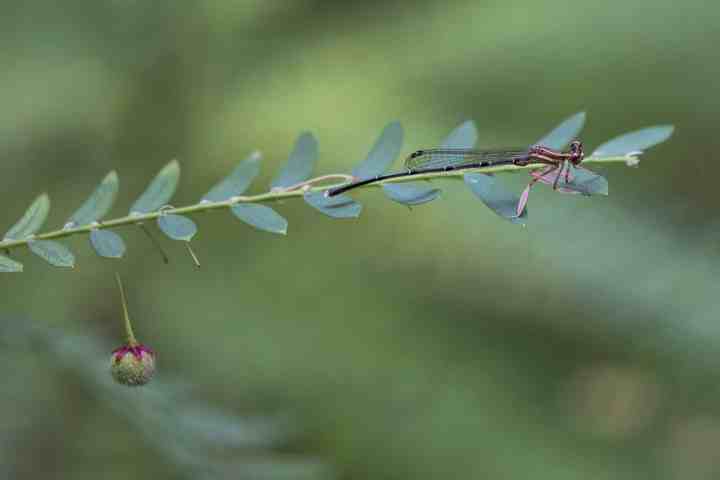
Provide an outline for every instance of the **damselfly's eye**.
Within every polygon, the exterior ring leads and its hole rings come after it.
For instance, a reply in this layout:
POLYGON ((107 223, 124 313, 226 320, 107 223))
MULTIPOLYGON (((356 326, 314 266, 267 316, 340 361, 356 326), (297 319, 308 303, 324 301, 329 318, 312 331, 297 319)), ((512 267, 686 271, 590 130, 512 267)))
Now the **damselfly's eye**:
POLYGON ((415 158, 419 157, 424 154, 423 150, 417 150, 411 154, 411 158, 415 158))

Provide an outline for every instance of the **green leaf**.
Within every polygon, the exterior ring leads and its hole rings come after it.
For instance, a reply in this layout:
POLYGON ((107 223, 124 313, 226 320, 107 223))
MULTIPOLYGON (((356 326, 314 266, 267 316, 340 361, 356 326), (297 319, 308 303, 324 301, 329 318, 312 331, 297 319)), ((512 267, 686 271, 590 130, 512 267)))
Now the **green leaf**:
POLYGON ((381 174, 389 168, 398 156, 402 147, 403 141, 403 129, 400 123, 396 121, 388 124, 384 129, 364 161, 355 167, 352 171, 353 177, 360 178, 370 178, 381 174))
POLYGON ((505 189, 495 177, 479 173, 465 173, 464 180, 466 184, 475 195, 488 207, 501 217, 513 223, 520 224, 524 224, 527 217, 527 207, 519 218, 517 215, 517 207, 521 198, 505 189))
POLYGON ((326 215, 335 218, 357 218, 360 214, 363 206, 346 195, 339 195, 332 197, 326 197, 322 190, 317 192, 306 192, 303 197, 306 203, 326 215))
POLYGON ((93 248, 99 256, 109 258, 120 258, 124 256, 126 249, 124 242, 118 234, 112 231, 103 229, 104 230, 95 229, 90 232, 90 241, 93 248))
POLYGON ((216 202, 223 201, 235 196, 242 195, 254 179, 259 173, 260 169, 261 153, 256 151, 241 162, 237 166, 230 175, 213 187, 200 201, 216 202))
POLYGON ((478 136, 477 128, 472 120, 468 120, 460 125, 451 132, 439 146, 443 148, 473 148, 477 142, 478 136))
POLYGON ((414 183, 398 184, 386 184, 382 185, 383 190, 387 197, 394 201, 402 204, 411 206, 418 205, 432 201, 440 196, 441 190, 437 188, 429 188, 423 185, 419 182, 414 183))
POLYGON ((5 235, 5 239, 16 240, 25 238, 35 233, 41 228, 47 217, 50 207, 50 201, 46 193, 40 194, 26 211, 23 216, 5 235))
POLYGON ((181 215, 171 214, 164 214, 158 217, 157 222, 160 229, 170 238, 175 240, 190 241, 197 232, 197 225, 190 219, 181 215))
POLYGON ((673 132, 674 128, 672 125, 660 125, 646 128, 628 133, 614 138, 600 145, 590 156, 597 157, 603 157, 620 156, 634 153, 636 154, 641 153, 645 150, 668 139, 673 132))
POLYGON ((45 260, 53 266, 74 268, 75 258, 72 252, 62 244, 54 241, 46 240, 32 240, 28 244, 31 251, 45 260))
POLYGON ((67 222, 73 226, 82 225, 86 225, 96 221, 103 217, 111 208, 115 200, 118 191, 119 183, 118 177, 116 171, 111 171, 105 177, 97 188, 85 202, 72 216, 67 222))
POLYGON ((570 141, 575 140, 583 127, 586 119, 586 112, 579 112, 566 119, 560 124, 538 141, 535 145, 542 145, 557 150, 561 149, 568 145, 570 141))
POLYGON ((234 204, 231 208, 233 214, 242 221, 260 230, 285 235, 287 234, 287 228, 288 224, 287 220, 278 214, 271 208, 264 205, 252 204, 234 204))
POLYGON ((290 156, 284 167, 271 183, 271 189, 286 188, 306 180, 311 176, 316 161, 318 156, 318 143, 312 133, 305 132, 300 135, 290 156))
POLYGON ((21 263, 14 261, 14 260, 4 256, 0 256, 0 272, 23 272, 23 266, 21 263))
POLYGON ((180 168, 177 160, 173 160, 164 167, 155 177, 148 187, 132 206, 130 210, 130 215, 135 215, 147 213, 154 211, 165 205, 170 199, 176 190, 179 180, 180 172, 180 168))

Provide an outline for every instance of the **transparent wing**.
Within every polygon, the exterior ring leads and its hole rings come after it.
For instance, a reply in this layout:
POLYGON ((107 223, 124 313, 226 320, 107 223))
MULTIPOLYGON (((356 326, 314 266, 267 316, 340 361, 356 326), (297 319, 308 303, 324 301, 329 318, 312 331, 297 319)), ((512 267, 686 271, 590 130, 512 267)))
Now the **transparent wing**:
POLYGON ((451 166, 456 167, 461 167, 465 165, 483 162, 488 162, 500 164, 505 163, 511 163, 517 159, 523 158, 527 156, 527 150, 519 148, 514 149, 481 150, 457 148, 435 148, 416 151, 407 158, 405 162, 406 169, 411 170, 420 170, 445 167, 451 166))

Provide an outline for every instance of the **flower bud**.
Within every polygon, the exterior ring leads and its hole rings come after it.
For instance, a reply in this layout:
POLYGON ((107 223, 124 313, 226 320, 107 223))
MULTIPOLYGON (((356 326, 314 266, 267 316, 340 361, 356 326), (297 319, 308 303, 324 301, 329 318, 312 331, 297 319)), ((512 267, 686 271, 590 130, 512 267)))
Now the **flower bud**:
POLYGON ((121 384, 129 386, 140 386, 148 383, 151 379, 155 371, 155 354, 150 348, 140 344, 126 344, 116 349, 112 352, 111 365, 111 373, 115 381, 121 384))

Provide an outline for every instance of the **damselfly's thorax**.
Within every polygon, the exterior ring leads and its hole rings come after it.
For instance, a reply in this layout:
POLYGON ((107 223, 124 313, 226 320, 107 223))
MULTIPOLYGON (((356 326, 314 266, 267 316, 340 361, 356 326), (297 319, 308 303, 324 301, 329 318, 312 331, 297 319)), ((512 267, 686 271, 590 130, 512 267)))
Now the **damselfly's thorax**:
POLYGON ((546 147, 542 145, 535 145, 531 147, 528 152, 530 159, 530 163, 534 160, 548 164, 557 164, 568 161, 574 165, 578 165, 584 160, 584 155, 582 143, 578 140, 571 142, 567 151, 561 151, 546 147))

